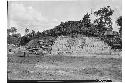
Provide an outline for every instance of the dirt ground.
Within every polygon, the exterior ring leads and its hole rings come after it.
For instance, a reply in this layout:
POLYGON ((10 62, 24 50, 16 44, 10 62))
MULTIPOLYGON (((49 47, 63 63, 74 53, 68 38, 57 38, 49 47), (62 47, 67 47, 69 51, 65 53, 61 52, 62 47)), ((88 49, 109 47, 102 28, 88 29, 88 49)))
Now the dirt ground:
POLYGON ((114 58, 116 57, 107 57, 109 58, 103 57, 83 56, 79 57, 73 56, 63 56, 59 55, 47 56, 39 56, 21 57, 17 57, 16 55, 10 56, 12 55, 8 55, 8 72, 7 70, 8 75, 8 79, 11 80, 97 80, 95 79, 102 80, 111 80, 114 82, 121 82, 122 80, 122 58, 120 57, 114 58))

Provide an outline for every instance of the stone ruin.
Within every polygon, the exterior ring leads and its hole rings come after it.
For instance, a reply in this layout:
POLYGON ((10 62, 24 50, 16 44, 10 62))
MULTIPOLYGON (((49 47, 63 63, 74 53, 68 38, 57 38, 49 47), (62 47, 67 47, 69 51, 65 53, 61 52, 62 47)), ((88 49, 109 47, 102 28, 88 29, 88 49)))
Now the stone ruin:
POLYGON ((81 36, 81 35, 73 38, 68 36, 62 36, 58 37, 53 46, 52 47, 51 54, 62 54, 66 55, 64 54, 69 55, 80 56, 88 54, 110 54, 111 48, 110 46, 103 41, 102 42, 99 38, 95 37, 91 37, 81 36))

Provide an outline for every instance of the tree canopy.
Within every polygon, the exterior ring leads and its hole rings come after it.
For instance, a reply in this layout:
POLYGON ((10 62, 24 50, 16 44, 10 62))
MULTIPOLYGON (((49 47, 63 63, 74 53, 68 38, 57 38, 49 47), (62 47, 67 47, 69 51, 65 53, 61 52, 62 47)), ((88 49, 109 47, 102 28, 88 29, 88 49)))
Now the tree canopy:
POLYGON ((107 30, 112 30, 112 21, 111 17, 113 14, 114 10, 111 9, 110 6, 106 6, 108 7, 101 8, 98 10, 94 12, 94 14, 97 18, 98 16, 98 18, 94 20, 94 22, 95 26, 99 29, 100 33, 101 31, 103 36, 103 33, 107 30))
POLYGON ((119 32, 122 36, 122 16, 120 16, 116 21, 117 25, 120 26, 119 31, 119 32))

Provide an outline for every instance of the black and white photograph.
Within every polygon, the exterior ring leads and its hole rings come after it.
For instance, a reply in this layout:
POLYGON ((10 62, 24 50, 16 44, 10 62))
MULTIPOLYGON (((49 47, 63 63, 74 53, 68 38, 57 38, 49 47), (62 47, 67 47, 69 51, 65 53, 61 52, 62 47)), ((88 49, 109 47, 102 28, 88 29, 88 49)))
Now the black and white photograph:
POLYGON ((32 1, 7 1, 7 43, 7 79, 8 83, 13 81, 23 82, 29 81, 31 82, 36 81, 43 82, 48 81, 60 82, 67 81, 67 83, 79 83, 83 82, 87 83, 94 82, 92 83, 99 82, 122 82, 122 0, 60 0, 62 1, 57 0, 43 1, 44 0, 38 1, 32 1))

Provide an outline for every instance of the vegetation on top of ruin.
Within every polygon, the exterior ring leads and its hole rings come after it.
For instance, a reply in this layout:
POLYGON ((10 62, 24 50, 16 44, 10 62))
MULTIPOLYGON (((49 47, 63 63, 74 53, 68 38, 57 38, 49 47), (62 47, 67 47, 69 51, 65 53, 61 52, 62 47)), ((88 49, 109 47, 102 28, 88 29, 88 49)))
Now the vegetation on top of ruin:
POLYGON ((64 35, 62 36, 69 36, 73 37, 78 34, 85 35, 88 37, 98 37, 105 42, 114 49, 121 49, 122 47, 122 37, 121 39, 122 31, 122 16, 118 16, 120 17, 116 19, 116 23, 119 27, 120 25, 119 32, 113 31, 112 23, 112 19, 111 17, 113 14, 114 10, 112 10, 110 6, 106 6, 108 7, 101 8, 93 13, 95 15, 96 19, 92 22, 90 16, 91 14, 88 13, 84 15, 84 16, 81 20, 77 21, 71 21, 61 22, 57 27, 56 25, 53 29, 42 31, 44 32, 36 32, 33 30, 29 34, 29 29, 26 28, 25 31, 25 35, 23 36, 21 36, 19 32, 18 34, 17 31, 16 27, 11 27, 11 29, 7 29, 7 34, 8 32, 7 39, 7 43, 10 44, 15 44, 19 46, 21 45, 22 46, 26 45, 29 41, 36 39, 42 39, 46 40, 50 39, 52 43, 58 36, 64 35))

